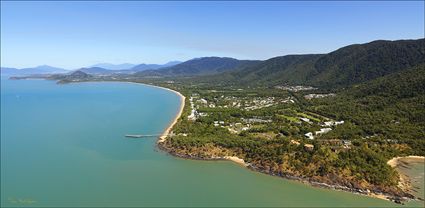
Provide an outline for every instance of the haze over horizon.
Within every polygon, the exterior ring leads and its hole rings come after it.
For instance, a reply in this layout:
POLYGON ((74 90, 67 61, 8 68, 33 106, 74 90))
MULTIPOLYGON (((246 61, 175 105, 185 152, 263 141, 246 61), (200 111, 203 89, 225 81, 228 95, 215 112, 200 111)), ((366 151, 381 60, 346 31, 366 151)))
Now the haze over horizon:
POLYGON ((418 39, 424 37, 424 2, 265 2, 47 2, 7 2, 1 1, 1 66, 21 68, 32 67, 45 64, 68 69, 75 69, 102 63, 120 64, 124 63, 141 64, 139 63, 160 64, 175 60, 183 61, 198 57, 214 56, 264 60, 273 57, 291 54, 326 53, 347 45, 377 40, 418 39))

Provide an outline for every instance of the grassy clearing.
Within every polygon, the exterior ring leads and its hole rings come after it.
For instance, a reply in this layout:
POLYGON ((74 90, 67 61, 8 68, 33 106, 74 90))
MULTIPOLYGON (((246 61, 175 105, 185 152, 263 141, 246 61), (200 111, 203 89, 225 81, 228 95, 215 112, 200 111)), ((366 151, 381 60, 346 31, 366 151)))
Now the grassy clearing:
POLYGON ((301 120, 299 118, 285 115, 278 115, 276 116, 281 117, 288 120, 292 122, 298 122, 301 120))

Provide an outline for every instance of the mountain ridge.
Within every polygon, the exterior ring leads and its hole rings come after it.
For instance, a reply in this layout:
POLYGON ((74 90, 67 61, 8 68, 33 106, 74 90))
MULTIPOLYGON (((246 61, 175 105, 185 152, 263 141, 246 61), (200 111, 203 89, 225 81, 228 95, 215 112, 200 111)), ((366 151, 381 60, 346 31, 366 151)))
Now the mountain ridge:
POLYGON ((425 63, 425 39, 419 39, 415 40, 404 40, 390 41, 380 40, 362 44, 355 44, 346 46, 326 54, 308 54, 288 55, 276 57, 262 61, 255 65, 245 67, 215 75, 195 78, 199 81, 225 84, 248 85, 274 86, 277 85, 309 85, 317 87, 326 88, 344 87, 374 79, 383 76, 397 72, 404 69, 425 63))
POLYGON ((173 66, 163 68, 156 70, 148 70, 134 74, 137 76, 157 76, 170 77, 177 76, 175 77, 188 76, 195 76, 213 74, 234 70, 248 66, 248 65, 257 63, 259 61, 253 60, 240 60, 232 58, 226 57, 211 57, 201 57, 192 59, 178 64, 173 66))

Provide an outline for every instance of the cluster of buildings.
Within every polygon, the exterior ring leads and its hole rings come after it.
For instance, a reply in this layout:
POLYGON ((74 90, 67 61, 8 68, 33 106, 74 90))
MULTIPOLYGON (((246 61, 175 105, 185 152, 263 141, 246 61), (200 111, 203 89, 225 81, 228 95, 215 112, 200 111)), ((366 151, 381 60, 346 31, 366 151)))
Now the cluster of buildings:
POLYGON ((249 130, 253 125, 260 123, 270 123, 273 121, 270 119, 261 118, 257 117, 252 117, 254 118, 241 118, 241 121, 243 122, 236 122, 228 123, 224 121, 214 121, 213 124, 215 127, 219 127, 226 128, 228 129, 230 133, 237 134, 243 131, 249 130))
POLYGON ((193 99, 195 98, 191 97, 190 97, 189 101, 190 101, 191 110, 191 114, 188 116, 188 120, 195 121, 197 119, 197 115, 198 113, 195 107, 193 99))
POLYGON ((231 123, 227 128, 231 133, 237 134, 243 131, 249 130, 251 126, 250 124, 235 123, 231 123))
POLYGON ((332 97, 336 96, 337 95, 333 93, 330 93, 326 94, 309 94, 304 96, 304 98, 308 100, 316 98, 332 97))
POLYGON ((305 136, 307 138, 313 140, 315 136, 317 136, 328 133, 329 132, 333 129, 329 127, 340 125, 345 123, 343 122, 345 121, 325 121, 321 126, 326 128, 321 128, 319 131, 311 132, 306 133, 305 136))
MULTIPOLYGON (((207 114, 205 113, 200 113, 198 112, 196 107, 195 104, 194 98, 193 96, 189 98, 191 109, 191 113, 188 117, 188 120, 195 121, 198 117, 203 116, 207 116, 207 114)), ((206 105, 208 102, 204 99, 200 99, 196 101, 206 105)))
POLYGON ((244 109, 248 111, 253 110, 269 107, 274 105, 277 104, 275 97, 269 97, 265 98, 258 97, 254 98, 253 98, 251 102, 246 104, 244 108, 244 109))
MULTIPOLYGON (((190 98, 192 110, 195 108, 194 104, 196 103, 205 107, 214 108, 241 108, 248 111, 269 107, 270 107, 279 103, 295 103, 294 97, 290 97, 279 99, 272 97, 252 97, 240 98, 232 96, 222 96, 218 98, 214 98, 214 101, 209 102, 203 98, 199 98, 199 94, 192 94, 192 97, 190 98)), ((194 115, 190 118, 194 119, 194 115)))
POLYGON ((237 134, 243 131, 249 130, 251 126, 251 124, 244 124, 237 122, 239 123, 229 123, 227 126, 226 123, 223 121, 214 121, 213 124, 215 127, 219 127, 226 128, 228 129, 230 133, 237 134))
POLYGON ((293 92, 303 91, 312 90, 318 89, 310 86, 289 86, 283 85, 285 86, 279 85, 274 87, 277 89, 285 90, 293 92))
POLYGON ((252 118, 241 118, 242 121, 246 123, 269 123, 273 121, 270 119, 264 119, 256 117, 252 118))
POLYGON ((322 126, 325 127, 335 126, 339 125, 344 124, 344 121, 327 121, 323 123, 322 126))

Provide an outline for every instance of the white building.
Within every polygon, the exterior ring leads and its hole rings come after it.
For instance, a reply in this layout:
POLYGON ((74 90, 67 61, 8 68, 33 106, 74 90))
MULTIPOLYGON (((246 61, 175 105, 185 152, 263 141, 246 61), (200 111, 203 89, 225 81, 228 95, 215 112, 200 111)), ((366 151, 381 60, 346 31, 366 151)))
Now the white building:
POLYGON ((203 104, 207 104, 208 102, 208 101, 202 98, 202 99, 199 100, 199 102, 203 104))
POLYGON ((311 132, 309 132, 304 135, 309 139, 313 140, 314 138, 313 133, 311 132))
POLYGON ((329 128, 323 128, 321 129, 319 130, 321 131, 316 131, 315 134, 318 135, 327 133, 333 129, 329 128))
POLYGON ((195 121, 196 119, 196 110, 192 109, 191 112, 192 113, 188 116, 188 120, 195 121))
POLYGON ((302 117, 302 118, 299 119, 303 121, 309 123, 310 123, 310 119, 302 117))
POLYGON ((335 124, 336 125, 344 124, 344 121, 336 121, 335 124))

